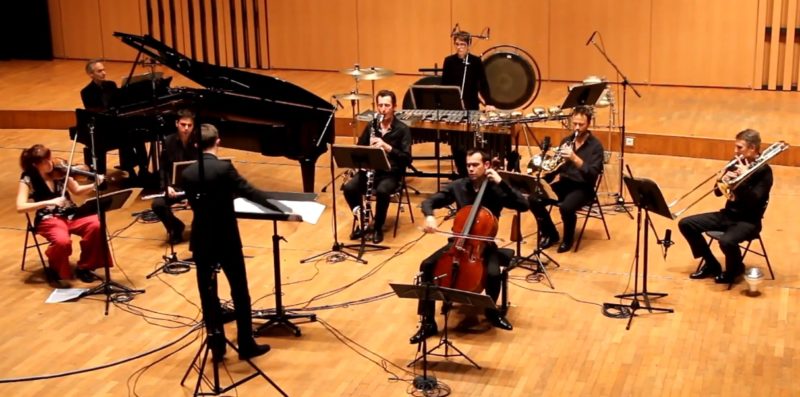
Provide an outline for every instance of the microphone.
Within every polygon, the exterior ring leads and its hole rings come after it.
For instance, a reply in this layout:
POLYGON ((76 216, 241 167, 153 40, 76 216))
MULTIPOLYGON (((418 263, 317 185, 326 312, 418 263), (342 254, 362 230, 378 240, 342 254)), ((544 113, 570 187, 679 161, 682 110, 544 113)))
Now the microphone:
POLYGON ((338 99, 334 98, 336 102, 338 108, 344 109, 344 106, 338 99))
POLYGON ((543 154, 548 150, 550 149, 551 145, 551 140, 550 136, 545 136, 542 142, 541 149, 541 150, 543 154))
POLYGON ((591 43, 592 43, 595 36, 598 32, 599 31, 593 31, 591 35, 587 41, 585 45, 587 46, 591 43))
POLYGON ((668 250, 670 246, 674 245, 674 243, 671 239, 671 235, 672 233, 671 229, 666 229, 665 235, 663 241, 662 239, 662 243, 664 247, 664 252, 663 256, 665 260, 666 259, 668 250))
POLYGON ((451 36, 453 36, 460 31, 459 23, 456 23, 451 32, 451 36))

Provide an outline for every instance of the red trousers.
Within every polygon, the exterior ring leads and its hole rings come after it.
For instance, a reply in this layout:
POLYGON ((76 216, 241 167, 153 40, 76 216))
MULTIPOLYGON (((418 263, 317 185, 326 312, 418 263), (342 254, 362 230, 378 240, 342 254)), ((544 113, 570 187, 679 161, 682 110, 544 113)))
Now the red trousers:
POLYGON ((101 235, 98 215, 92 215, 72 220, 65 219, 60 217, 52 217, 41 221, 37 227, 37 233, 45 238, 51 244, 45 252, 48 258, 49 266, 58 273, 59 277, 63 279, 69 279, 73 277, 69 264, 69 257, 72 252, 72 242, 69 234, 81 236, 80 246, 81 250, 77 268, 91 270, 103 267, 107 261, 109 266, 113 266, 112 260, 105 236, 101 235), (107 260, 102 259, 105 252, 107 256, 107 260))

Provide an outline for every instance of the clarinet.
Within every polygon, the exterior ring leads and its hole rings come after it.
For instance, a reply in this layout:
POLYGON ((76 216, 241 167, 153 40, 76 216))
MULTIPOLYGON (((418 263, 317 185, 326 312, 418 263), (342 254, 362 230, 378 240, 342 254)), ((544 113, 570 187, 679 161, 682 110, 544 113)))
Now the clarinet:
MULTIPOLYGON (((361 219, 361 230, 365 232, 372 221, 371 198, 373 194, 374 186, 374 170, 371 169, 366 171, 366 190, 364 196, 362 208, 363 208, 361 219)), ((370 141, 377 136, 379 126, 383 119, 383 115, 379 114, 373 121, 370 133, 370 141)))

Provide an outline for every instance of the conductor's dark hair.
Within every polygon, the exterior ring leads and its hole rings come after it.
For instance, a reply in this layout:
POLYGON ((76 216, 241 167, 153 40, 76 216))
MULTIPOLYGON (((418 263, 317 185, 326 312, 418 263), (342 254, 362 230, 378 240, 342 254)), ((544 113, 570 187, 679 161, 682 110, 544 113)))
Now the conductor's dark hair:
POLYGON ((210 124, 202 124, 200 130, 200 149, 204 151, 214 146, 219 138, 219 133, 217 129, 214 125, 210 124))

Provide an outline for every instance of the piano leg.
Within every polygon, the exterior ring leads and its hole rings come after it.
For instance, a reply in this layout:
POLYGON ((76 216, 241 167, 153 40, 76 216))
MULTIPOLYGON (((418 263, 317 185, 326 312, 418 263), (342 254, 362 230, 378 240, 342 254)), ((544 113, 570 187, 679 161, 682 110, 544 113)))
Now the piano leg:
POLYGON ((301 159, 300 162, 303 185, 304 192, 309 193, 314 192, 315 166, 315 160, 309 159, 301 159))

